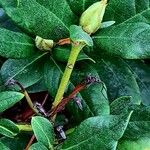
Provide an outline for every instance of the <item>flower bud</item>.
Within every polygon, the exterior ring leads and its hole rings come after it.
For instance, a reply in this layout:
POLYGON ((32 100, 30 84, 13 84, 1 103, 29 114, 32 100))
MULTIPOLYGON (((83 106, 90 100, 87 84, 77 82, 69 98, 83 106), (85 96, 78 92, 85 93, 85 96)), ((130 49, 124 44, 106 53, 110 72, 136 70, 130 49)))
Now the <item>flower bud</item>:
POLYGON ((81 16, 80 21, 80 26, 82 26, 83 30, 89 34, 95 33, 101 26, 101 24, 105 11, 107 4, 107 0, 102 0, 99 2, 97 2, 92 5, 85 11, 83 13, 81 16))
POLYGON ((36 36, 35 43, 37 48, 41 50, 46 50, 50 51, 53 47, 54 45, 54 41, 53 40, 45 39, 42 38, 38 36, 36 36))

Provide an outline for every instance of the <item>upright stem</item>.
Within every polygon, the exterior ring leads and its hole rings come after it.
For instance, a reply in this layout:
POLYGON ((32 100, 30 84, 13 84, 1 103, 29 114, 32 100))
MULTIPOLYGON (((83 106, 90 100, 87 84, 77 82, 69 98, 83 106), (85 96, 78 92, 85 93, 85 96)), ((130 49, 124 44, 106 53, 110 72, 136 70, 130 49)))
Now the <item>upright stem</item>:
POLYGON ((80 44, 72 44, 72 47, 71 52, 69 57, 68 62, 66 67, 62 78, 57 92, 55 99, 53 103, 53 108, 57 106, 61 101, 63 97, 65 90, 69 82, 70 77, 75 64, 77 58, 79 53, 82 49, 84 45, 79 43, 80 44))

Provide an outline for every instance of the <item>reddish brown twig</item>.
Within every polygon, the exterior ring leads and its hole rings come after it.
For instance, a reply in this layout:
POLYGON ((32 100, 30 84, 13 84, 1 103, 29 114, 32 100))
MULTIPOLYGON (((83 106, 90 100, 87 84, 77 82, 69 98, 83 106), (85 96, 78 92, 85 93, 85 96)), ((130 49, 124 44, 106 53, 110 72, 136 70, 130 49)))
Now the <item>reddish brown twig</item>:
POLYGON ((66 98, 62 99, 62 100, 57 106, 52 109, 49 116, 52 118, 54 116, 59 112, 63 110, 68 102, 74 98, 78 92, 79 92, 85 88, 90 84, 95 83, 104 83, 96 78, 97 77, 91 76, 90 75, 86 77, 83 81, 83 82, 76 86, 71 94, 66 98))
POLYGON ((77 85, 73 91, 68 97, 63 99, 56 107, 52 109, 50 115, 49 115, 51 118, 56 114, 62 110, 63 110, 67 103, 76 96, 77 93, 84 89, 87 85, 84 83, 80 83, 82 84, 77 85))
POLYGON ((71 44, 70 38, 67 38, 59 40, 56 44, 61 46, 62 45, 67 45, 71 44))
POLYGON ((32 144, 35 138, 35 135, 32 135, 32 136, 25 149, 26 150, 30 149, 29 148, 32 144))

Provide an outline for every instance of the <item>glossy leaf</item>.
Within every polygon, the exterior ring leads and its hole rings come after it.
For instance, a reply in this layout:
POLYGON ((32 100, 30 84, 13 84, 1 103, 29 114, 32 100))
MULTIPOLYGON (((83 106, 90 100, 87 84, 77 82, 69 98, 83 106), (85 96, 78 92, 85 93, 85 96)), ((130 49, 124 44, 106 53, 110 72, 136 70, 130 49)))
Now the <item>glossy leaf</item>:
MULTIPOLYGON (((104 84, 100 82, 99 83, 92 83, 80 92, 83 98, 87 104, 94 114, 94 116, 106 114, 109 114, 109 102, 107 96, 107 90, 104 84)), ((79 64, 79 65, 76 70, 75 68, 74 71, 72 79, 73 83, 76 85, 87 77, 91 77, 89 76, 96 78, 97 82, 98 80, 100 81, 100 78, 97 71, 96 70, 91 64, 87 63, 81 63, 83 64, 79 64)))
POLYGON ((96 150, 99 149, 116 149, 117 143, 118 141, 122 136, 125 130, 130 118, 131 112, 130 115, 120 116, 122 115, 114 116, 102 116, 89 118, 81 123, 76 129, 68 138, 64 143, 62 147, 62 150, 68 150, 66 149, 75 150, 84 150, 85 148, 90 149, 96 150))
MULTIPOLYGON (((132 115, 131 120, 128 125, 126 130, 123 136, 123 139, 130 139, 135 140, 142 137, 149 137, 150 135, 150 127, 149 129, 150 123, 150 119, 149 122, 147 117, 147 121, 143 121, 142 118, 136 118, 136 120, 134 116, 137 116, 135 117, 142 115, 143 115, 144 118, 144 113, 142 114, 138 112, 139 114, 138 116, 137 112, 141 107, 142 106, 133 106, 132 100, 131 97, 122 97, 120 98, 119 98, 112 102, 110 106, 111 110, 111 114, 116 115, 123 114, 128 112, 132 110, 135 110, 132 115)), ((142 109, 141 110, 142 112, 142 109)))
MULTIPOLYGON (((40 53, 32 57, 27 59, 21 59, 17 60, 13 59, 8 59, 3 65, 1 69, 1 75, 4 82, 7 82, 9 80, 14 79, 20 82, 25 88, 34 84, 39 81, 42 77, 43 65, 42 57, 43 57, 47 54, 45 53, 42 54, 40 53)), ((14 88, 14 86, 11 87, 14 88)), ((18 89, 18 87, 15 88, 18 89)))
POLYGON ((0 23, 6 19, 7 18, 5 13, 3 9, 0 7, 0 23))
POLYGON ((150 125, 150 121, 142 121, 138 120, 140 121, 133 121, 129 122, 128 126, 125 132, 124 137, 126 139, 134 139, 132 140, 138 139, 142 137, 150 137, 150 127, 149 129, 150 125))
POLYGON ((14 23, 6 14, 3 8, 0 8, 0 28, 5 28, 12 31, 17 32, 22 32, 20 28, 17 27, 14 23))
POLYGON ((143 22, 150 23, 150 11, 149 0, 139 1, 127 0, 121 1, 123 0, 113 0, 109 1, 105 15, 105 20, 111 20, 113 19, 118 24, 124 22, 143 22))
POLYGON ((93 46, 93 42, 91 36, 90 38, 90 34, 89 36, 85 31, 84 32, 81 26, 72 25, 70 28, 70 39, 74 42, 80 42, 84 43, 89 46, 93 46))
POLYGON ((145 106, 141 105, 141 106, 136 107, 135 106, 134 111, 131 118, 127 128, 124 135, 124 139, 129 139, 136 140, 143 137, 150 137, 150 127, 149 129, 150 123, 150 108, 149 106, 145 106))
POLYGON ((29 149, 30 150, 47 150, 49 149, 42 144, 43 143, 38 142, 33 144, 32 144, 29 149))
POLYGON ((25 89, 30 93, 36 93, 40 92, 47 91, 47 89, 45 85, 44 78, 41 79, 36 83, 32 85, 25 89))
POLYGON ((70 26, 73 24, 77 23, 78 19, 76 15, 75 17, 75 15, 70 8, 70 7, 67 2, 67 0, 60 1, 52 0, 35 0, 42 5, 57 16, 61 20, 69 27, 70 26))
POLYGON ((51 123, 48 119, 38 116, 34 117, 32 117, 31 123, 33 131, 36 137, 37 141, 42 143, 50 149, 53 149, 54 139, 54 134, 53 127, 51 123))
POLYGON ((142 99, 143 104, 146 105, 150 105, 149 96, 150 98, 150 77, 149 79, 150 75, 150 69, 149 65, 146 65, 143 61, 139 60, 129 60, 127 61, 126 61, 129 66, 130 69, 133 73, 136 79, 139 86, 142 99))
POLYGON ((149 25, 145 23, 126 23, 128 24, 123 24, 102 30, 92 37, 95 45, 95 48, 97 48, 98 52, 101 53, 100 49, 103 49, 103 51, 109 54, 116 56, 118 56, 129 59, 138 59, 149 58, 150 56, 150 46, 149 41, 150 29, 150 25, 149 25))
POLYGON ((120 142, 117 148, 117 150, 132 150, 130 149, 135 150, 149 150, 150 148, 150 138, 148 137, 144 137, 146 138, 141 138, 137 140, 124 140, 120 142))
POLYGON ((133 105, 133 101, 132 97, 128 96, 122 96, 124 97, 120 97, 113 101, 110 106, 111 114, 116 115, 118 115, 126 113, 130 111, 131 111, 131 109, 133 105))
MULTIPOLYGON (((51 11, 34 0, 22 0, 19 2, 19 6, 17 6, 17 1, 11 0, 5 0, 7 1, 0 0, 0 4, 2 5, 5 10, 7 14, 17 25, 21 27, 33 35, 37 35, 43 38, 47 38, 55 40, 63 38, 67 36, 68 36, 69 32, 67 25, 63 22, 63 18, 60 18, 55 14, 51 11)), ((64 12, 58 10, 57 12, 65 14, 64 13, 64 12)))
POLYGON ((24 97, 24 94, 18 92, 10 91, 3 91, 5 92, 0 92, 0 112, 2 112, 11 107, 18 102, 24 97))
POLYGON ((131 121, 150 121, 150 106, 145 106, 141 105, 135 109, 133 115, 132 113, 131 121))
POLYGON ((3 137, 0 138, 0 142, 1 142, 5 145, 11 150, 23 150, 26 146, 26 145, 30 139, 31 137, 31 135, 26 133, 21 133, 19 134, 13 138, 3 137))
POLYGON ((19 33, 7 30, 8 29, 0 28, 0 55, 4 57, 11 58, 20 58, 31 57, 35 52, 35 48, 33 39, 28 36, 24 34, 19 33))
POLYGON ((71 0, 67 0, 71 8, 76 14, 80 16, 87 8, 95 2, 99 1, 97 0, 77 0, 73 1, 71 0))
POLYGON ((131 96, 133 99, 133 103, 138 104, 140 104, 141 100, 139 88, 133 74, 126 64, 122 59, 118 58, 109 57, 101 59, 100 57, 95 55, 95 57, 94 58, 98 61, 94 65, 96 68, 102 81, 104 81, 108 90, 108 95, 110 100, 112 101, 117 98, 123 96, 131 96))
POLYGON ((0 119, 0 134, 5 135, 3 136, 11 137, 11 138, 15 136, 19 133, 19 128, 15 125, 16 124, 11 121, 7 119, 0 119))
POLYGON ((9 148, 2 143, 0 141, 0 149, 3 150, 11 150, 9 148))

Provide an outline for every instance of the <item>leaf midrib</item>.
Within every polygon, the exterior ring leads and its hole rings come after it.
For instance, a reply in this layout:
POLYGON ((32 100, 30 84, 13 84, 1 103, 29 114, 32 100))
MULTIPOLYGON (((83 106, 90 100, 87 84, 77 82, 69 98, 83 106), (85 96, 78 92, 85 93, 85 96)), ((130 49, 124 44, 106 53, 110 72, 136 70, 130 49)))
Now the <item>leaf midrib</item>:
POLYGON ((60 19, 60 21, 69 32, 69 29, 63 21, 54 13, 39 3, 35 1, 36 3, 45 9, 49 12, 53 14, 59 21, 60 19))
POLYGON ((11 44, 24 45, 34 47, 36 47, 34 45, 29 43, 18 42, 12 41, 14 42, 8 41, 3 41, 1 42, 7 44, 11 44))
POLYGON ((79 143, 72 146, 66 149, 61 149, 64 150, 68 150, 78 146, 94 138, 95 140, 95 135, 97 138, 98 134, 97 136, 98 132, 96 135, 94 134, 89 138, 84 140, 79 143))
POLYGON ((44 53, 41 55, 37 57, 32 61, 25 66, 15 74, 11 77, 7 80, 10 80, 12 79, 19 74, 28 67, 39 59, 46 55, 47 53, 48 52, 44 53))
MULTIPOLYGON (((0 129, 3 129, 4 130, 13 136, 17 135, 17 133, 12 132, 12 131, 7 128, 6 128, 1 125, 0 124, 0 129)), ((8 135, 8 134, 3 133, 5 134, 3 135, 8 135)), ((9 137, 10 137, 11 136, 9 136, 9 137)))
POLYGON ((134 38, 123 37, 111 36, 93 36, 93 39, 98 39, 96 38, 103 39, 109 39, 107 38, 112 39, 118 39, 127 40, 132 41, 130 40, 134 38))
MULTIPOLYGON (((35 125, 36 123, 41 130, 45 136, 48 142, 48 145, 51 150, 53 147, 53 145, 52 145, 50 140, 46 134, 41 126, 38 122, 39 121, 35 121, 35 125)), ((43 141, 42 140, 42 142, 43 142, 43 141)))
MULTIPOLYGON (((148 93, 149 91, 147 87, 144 82, 140 79, 138 75, 132 68, 133 67, 129 67, 131 66, 126 62, 124 60, 124 62, 131 71, 131 73, 132 71, 134 76, 135 74, 137 78, 145 88, 148 93)), ((123 60, 123 59, 122 58, 122 60, 123 60)))
POLYGON ((140 12, 133 16, 121 23, 119 25, 123 24, 129 21, 130 23, 130 20, 134 19, 135 17, 144 13, 149 10, 150 10, 150 8, 149 8, 145 10, 141 12, 140 12))

